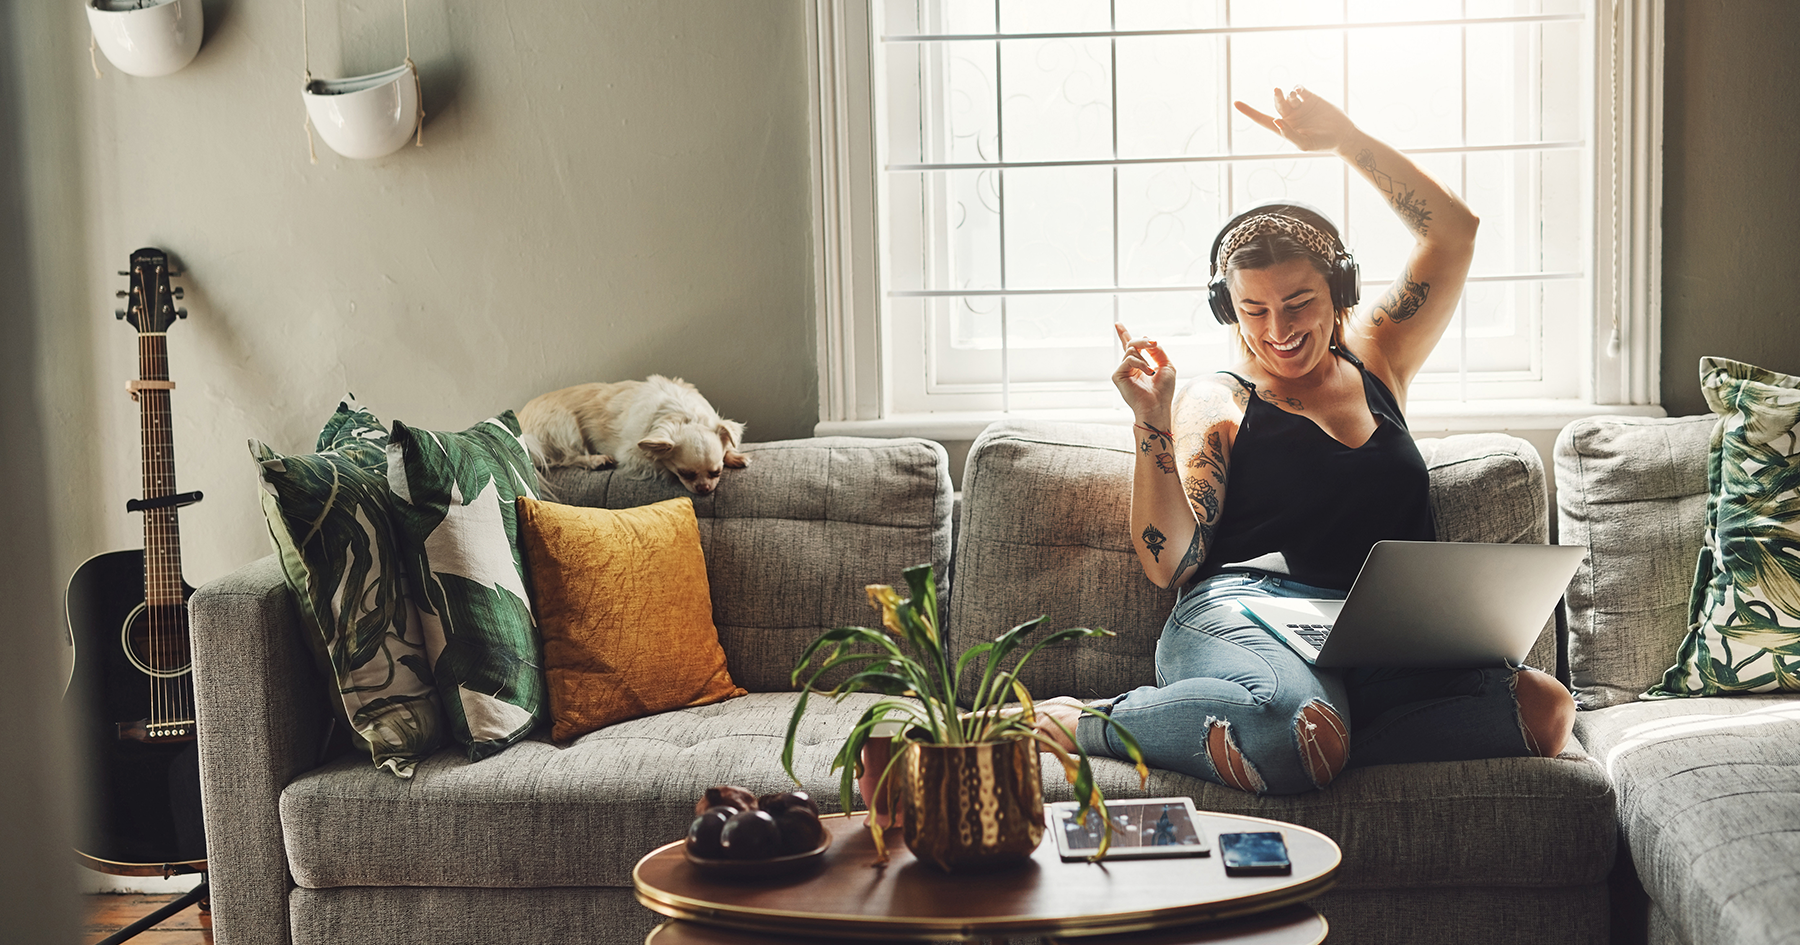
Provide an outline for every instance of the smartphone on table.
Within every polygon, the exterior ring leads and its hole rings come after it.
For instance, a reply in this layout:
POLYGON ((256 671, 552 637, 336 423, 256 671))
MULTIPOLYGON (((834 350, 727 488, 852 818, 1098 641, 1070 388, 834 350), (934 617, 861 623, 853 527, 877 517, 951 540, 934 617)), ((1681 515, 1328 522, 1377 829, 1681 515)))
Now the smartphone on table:
POLYGON ((1228 833, 1219 835, 1219 847, 1226 875, 1234 876, 1287 875, 1291 873, 1291 865, 1284 839, 1280 831, 1228 833))

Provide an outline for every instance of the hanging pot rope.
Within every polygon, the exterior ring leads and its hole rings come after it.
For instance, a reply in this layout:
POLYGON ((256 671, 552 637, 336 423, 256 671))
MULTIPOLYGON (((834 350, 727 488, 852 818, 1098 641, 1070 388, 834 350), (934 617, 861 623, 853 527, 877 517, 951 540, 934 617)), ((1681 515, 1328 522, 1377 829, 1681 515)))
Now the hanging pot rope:
POLYGON ((418 104, 416 116, 415 137, 415 147, 422 147, 422 130, 425 113, 419 75, 410 53, 410 26, 408 0, 402 0, 403 18, 403 34, 405 42, 405 62, 412 74, 415 87, 415 96, 418 104))
MULTIPOLYGON (((410 17, 408 0, 402 0, 403 32, 405 47, 404 63, 412 77, 417 105, 415 112, 415 147, 422 147, 423 121, 426 113, 423 107, 422 87, 418 71, 410 52, 410 17)), ((309 41, 307 0, 301 0, 302 15, 303 63, 303 89, 310 89, 314 80, 310 70, 310 46, 309 41)), ((306 116, 303 123, 307 136, 309 159, 312 164, 318 164, 313 138, 310 111, 306 116)))

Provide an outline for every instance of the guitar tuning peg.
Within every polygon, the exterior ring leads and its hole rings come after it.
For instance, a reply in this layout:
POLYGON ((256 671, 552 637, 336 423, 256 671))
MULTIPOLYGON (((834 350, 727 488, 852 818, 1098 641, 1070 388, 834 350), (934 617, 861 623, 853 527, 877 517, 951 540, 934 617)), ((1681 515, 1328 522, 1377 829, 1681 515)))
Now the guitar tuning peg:
POLYGON ((125 320, 127 313, 123 310, 115 310, 115 318, 118 320, 125 320))
POLYGON ((119 290, 114 294, 119 298, 124 298, 129 297, 130 293, 126 290, 119 290))
POLYGON ((177 317, 183 319, 188 318, 188 311, 185 309, 180 309, 176 311, 177 317))
POLYGON ((172 290, 172 296, 176 299, 184 299, 184 288, 180 287, 174 287, 172 290))
POLYGON ((185 274, 184 270, 171 269, 168 273, 168 277, 174 278, 181 277, 185 274))

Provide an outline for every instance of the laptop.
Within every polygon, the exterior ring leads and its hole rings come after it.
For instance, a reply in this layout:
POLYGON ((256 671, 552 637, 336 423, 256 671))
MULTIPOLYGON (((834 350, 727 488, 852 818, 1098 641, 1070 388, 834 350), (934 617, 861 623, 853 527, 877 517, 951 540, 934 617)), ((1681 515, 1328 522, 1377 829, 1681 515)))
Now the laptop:
POLYGON ((1373 547, 1345 600, 1258 598, 1239 600, 1244 612, 1309 662, 1322 668, 1381 667, 1460 668, 1523 662, 1586 553, 1586 547, 1537 544, 1383 541, 1373 547))

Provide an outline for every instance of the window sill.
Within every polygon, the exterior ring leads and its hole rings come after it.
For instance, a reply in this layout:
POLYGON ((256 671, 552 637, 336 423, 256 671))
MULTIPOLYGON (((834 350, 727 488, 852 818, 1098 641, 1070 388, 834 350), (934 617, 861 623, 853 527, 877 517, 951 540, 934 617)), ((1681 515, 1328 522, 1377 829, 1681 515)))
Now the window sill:
MULTIPOLYGON (((1416 434, 1506 431, 1557 431, 1576 419, 1602 415, 1652 417, 1666 417, 1666 411, 1659 405, 1606 405, 1564 400, 1509 400, 1488 402, 1425 402, 1412 405, 1406 418, 1416 434)), ((814 427, 814 436, 916 437, 941 441, 966 441, 975 439, 990 423, 1005 418, 1034 419, 1053 421, 1129 424, 1132 415, 1122 409, 1106 410, 1054 410, 1001 412, 997 411, 906 414, 872 420, 822 421, 814 427)))

